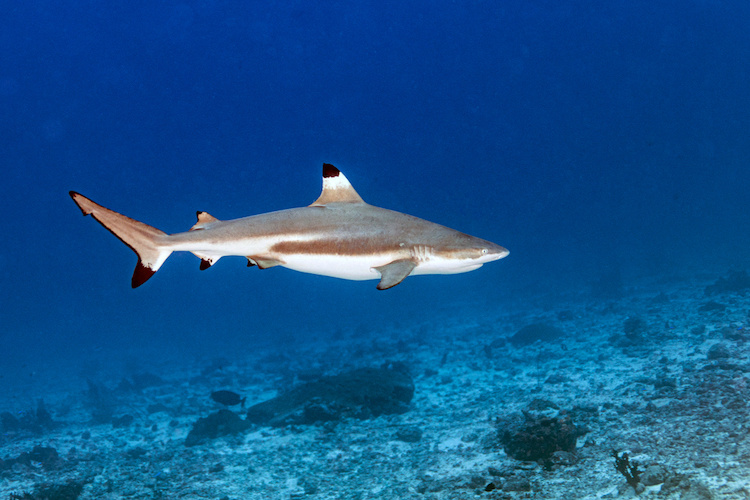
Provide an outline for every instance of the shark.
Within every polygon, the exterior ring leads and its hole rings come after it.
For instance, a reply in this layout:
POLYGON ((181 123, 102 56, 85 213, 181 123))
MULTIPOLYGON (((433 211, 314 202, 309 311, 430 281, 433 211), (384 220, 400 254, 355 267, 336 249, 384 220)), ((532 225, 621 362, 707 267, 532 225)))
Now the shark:
POLYGON ((323 187, 320 196, 309 206, 282 210, 230 220, 220 220, 203 211, 197 211, 197 221, 188 231, 170 234, 104 207, 72 190, 69 194, 85 216, 90 215, 136 253, 138 261, 131 280, 132 289, 141 286, 157 272, 172 252, 183 251, 190 252, 201 259, 200 270, 206 270, 224 256, 240 256, 247 259, 247 266, 265 269, 279 266, 302 272, 350 280, 378 279, 377 289, 384 290, 396 286, 408 276, 414 275, 463 273, 477 269, 484 264, 507 256, 510 252, 500 245, 406 214, 370 205, 361 198, 341 171, 332 164, 324 163, 323 168, 323 187))

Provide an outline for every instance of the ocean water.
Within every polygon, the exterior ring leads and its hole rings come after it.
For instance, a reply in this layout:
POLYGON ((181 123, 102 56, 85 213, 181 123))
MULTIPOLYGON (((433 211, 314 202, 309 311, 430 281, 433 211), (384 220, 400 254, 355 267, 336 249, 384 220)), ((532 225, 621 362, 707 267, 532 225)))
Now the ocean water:
MULTIPOLYGON (((343 338, 373 346, 364 363, 341 358, 296 360, 301 364, 347 367, 420 357, 418 348, 380 356, 377 344, 437 322, 470 339, 476 326, 516 314, 524 318, 495 332, 508 335, 541 312, 606 304, 622 307, 647 283, 653 296, 694 282, 698 290, 750 262, 750 2, 691 0, 679 2, 627 1, 387 2, 71 1, 5 2, 0 5, 0 194, 3 208, 0 343, 3 347, 3 411, 26 411, 44 398, 54 417, 79 430, 88 424, 85 401, 88 380, 114 387, 123 376, 152 371, 176 386, 189 383, 191 372, 219 358, 236 367, 258 353, 323 353, 343 338), (320 194, 322 163, 337 165, 367 202, 427 219, 505 246, 511 255, 471 273, 448 276, 414 276, 388 291, 375 290, 376 281, 345 281, 286 270, 246 268, 244 258, 225 258, 204 272, 193 254, 173 254, 150 281, 134 291, 129 284, 136 255, 89 217, 84 218, 67 193, 73 189, 105 206, 172 234, 192 227, 198 209, 224 220, 310 204, 320 194), (65 396, 73 410, 66 418, 55 403, 65 396)), ((34 480, 5 475, 4 492, 32 489, 34 480)), ((194 421, 212 408, 185 404, 180 411, 194 421)), ((338 489, 321 487, 310 498, 349 498, 338 489)), ((25 450, 24 438, 6 434, 1 444, 25 450)), ((218 478, 212 498, 244 496, 223 489, 218 478)), ((27 443, 49 442, 51 435, 42 433, 27 443)), ((246 383, 223 388, 248 391, 246 383)))

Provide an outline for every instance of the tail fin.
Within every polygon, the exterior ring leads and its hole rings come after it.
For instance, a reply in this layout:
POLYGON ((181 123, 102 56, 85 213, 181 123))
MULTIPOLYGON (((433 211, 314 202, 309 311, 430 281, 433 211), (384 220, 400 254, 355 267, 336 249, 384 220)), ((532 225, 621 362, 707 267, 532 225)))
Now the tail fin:
POLYGON ((76 192, 70 190, 70 195, 74 201, 85 215, 90 215, 133 250, 137 254, 139 261, 136 267, 131 281, 132 287, 136 288, 144 283, 157 271, 172 252, 164 243, 167 234, 155 228, 108 209, 98 204, 76 192))

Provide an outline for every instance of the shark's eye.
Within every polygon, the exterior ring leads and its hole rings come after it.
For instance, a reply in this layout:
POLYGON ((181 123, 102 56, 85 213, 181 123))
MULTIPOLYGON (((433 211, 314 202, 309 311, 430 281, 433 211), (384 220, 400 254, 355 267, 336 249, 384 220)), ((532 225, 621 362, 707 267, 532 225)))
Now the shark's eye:
POLYGON ((481 251, 482 254, 485 255, 488 253, 488 249, 484 248, 481 251))

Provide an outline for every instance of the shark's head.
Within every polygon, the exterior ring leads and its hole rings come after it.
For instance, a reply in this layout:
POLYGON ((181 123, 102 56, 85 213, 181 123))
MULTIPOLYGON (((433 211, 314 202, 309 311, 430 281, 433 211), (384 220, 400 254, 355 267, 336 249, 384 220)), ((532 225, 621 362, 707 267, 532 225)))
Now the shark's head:
POLYGON ((423 249, 416 249, 416 259, 421 261, 422 269, 417 274, 433 272, 447 274, 468 272, 477 269, 485 263, 500 259, 510 254, 507 249, 497 244, 459 232, 452 232, 452 234, 446 235, 441 244, 423 249), (424 251, 424 255, 417 255, 424 251))
POLYGON ((453 248, 448 247, 442 253, 447 253, 446 257, 448 257, 469 270, 476 269, 485 263, 494 261, 505 257, 510 253, 507 249, 494 243, 467 235, 463 235, 461 243, 453 248))

